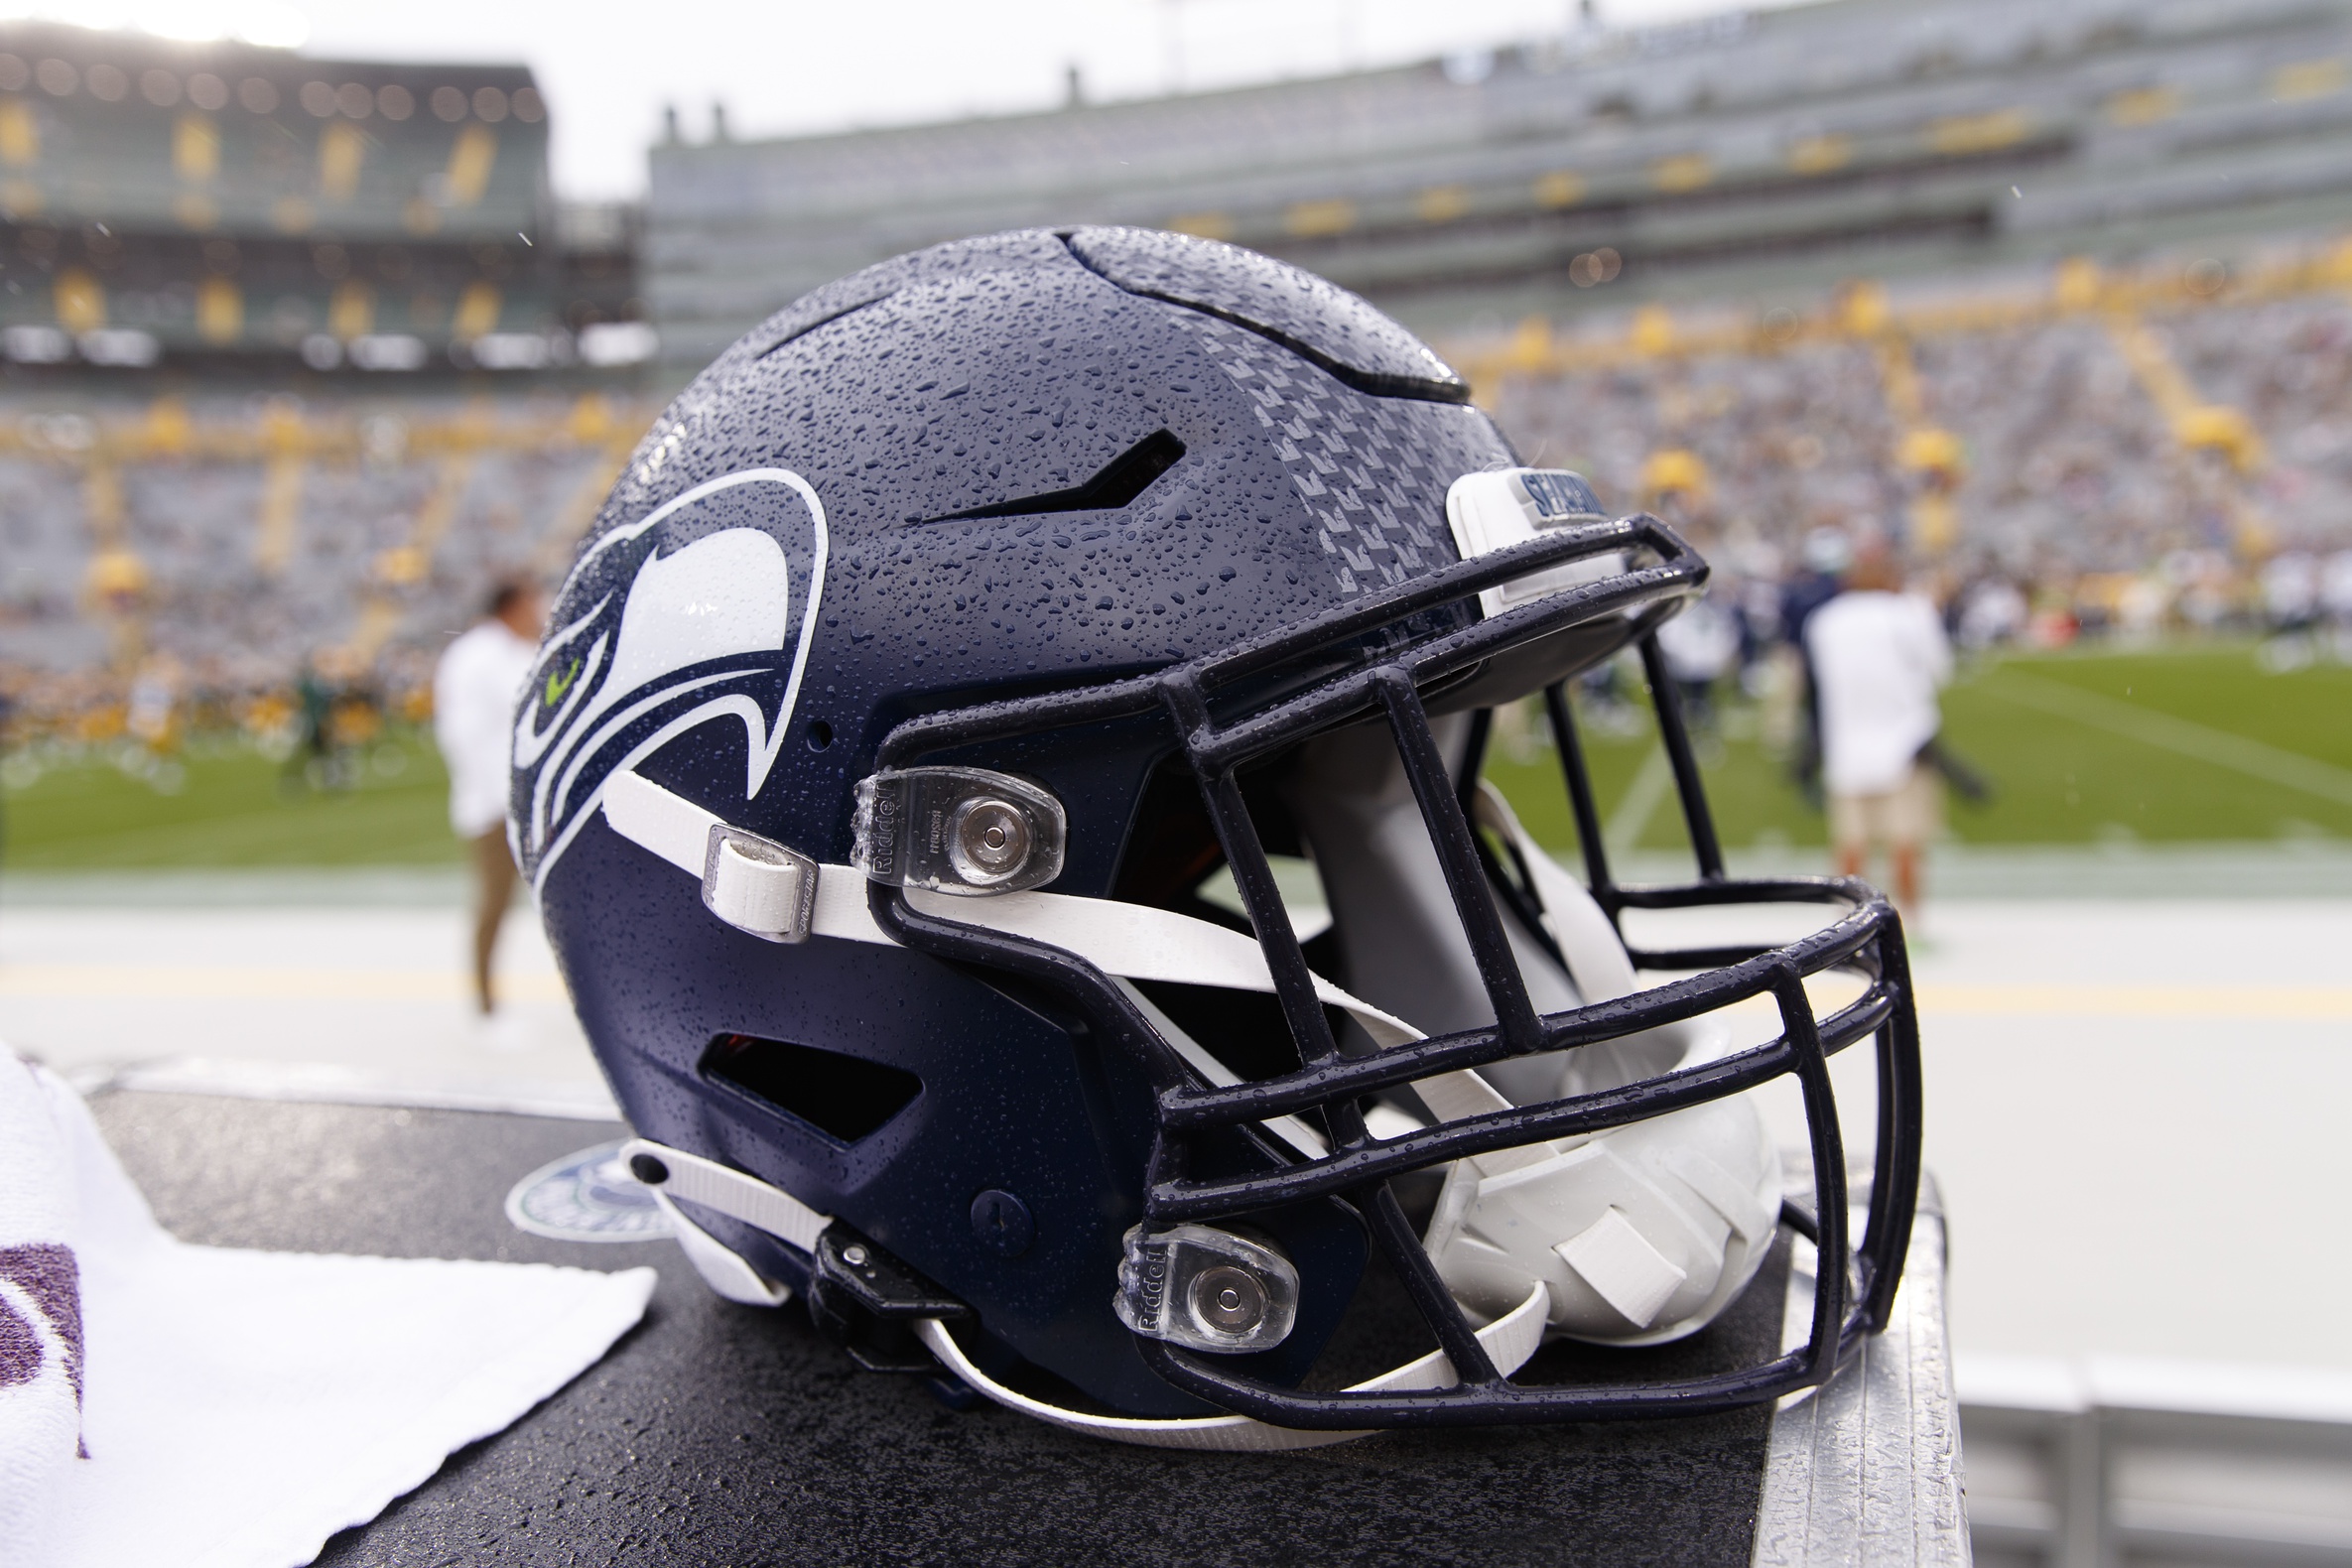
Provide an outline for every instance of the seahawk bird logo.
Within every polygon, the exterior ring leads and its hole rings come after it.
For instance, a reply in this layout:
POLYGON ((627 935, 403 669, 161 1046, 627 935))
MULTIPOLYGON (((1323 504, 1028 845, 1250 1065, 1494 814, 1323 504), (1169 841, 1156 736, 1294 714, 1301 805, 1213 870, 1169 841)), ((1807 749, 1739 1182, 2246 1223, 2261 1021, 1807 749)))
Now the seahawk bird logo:
POLYGON ((759 467, 705 482, 597 540, 576 565, 557 598, 549 636, 520 701, 513 737, 509 826, 519 862, 535 889, 594 810, 607 780, 691 728, 723 715, 741 719, 749 739, 745 799, 757 796, 789 728, 819 611, 828 555, 823 503, 805 479, 787 469, 759 467))

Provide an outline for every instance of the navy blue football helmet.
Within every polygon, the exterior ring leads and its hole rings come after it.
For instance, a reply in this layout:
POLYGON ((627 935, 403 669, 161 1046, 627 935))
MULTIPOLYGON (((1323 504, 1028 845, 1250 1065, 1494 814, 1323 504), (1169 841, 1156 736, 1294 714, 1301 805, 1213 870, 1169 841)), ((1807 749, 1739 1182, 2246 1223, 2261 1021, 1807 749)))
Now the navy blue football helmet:
POLYGON ((1220 243, 1130 228, 1006 233, 912 253, 815 291, 745 335, 675 400, 635 452, 562 590, 515 731, 510 830, 583 1023, 637 1137, 628 1150, 706 1279, 736 1301, 801 1300, 863 1367, 922 1373, 1066 1426, 1138 1443, 1289 1447, 1386 1427, 1536 1422, 1719 1410, 1821 1382, 1889 1318, 1913 1216, 1920 1123, 1916 1029, 1901 932, 1891 906, 1854 880, 1728 880, 1653 630, 1704 588, 1705 563, 1654 517, 1609 518, 1577 474, 1526 467, 1434 352, 1363 301, 1295 268, 1220 243), (1629 649, 1644 664, 1700 872, 1689 884, 1621 887, 1609 873, 1566 683, 1629 649), (1649 1346, 1704 1330, 1795 1237, 1819 1259, 1808 1338, 1784 1355, 1668 1379, 1560 1377, 1535 1354, 1547 1339, 1649 1346), (1496 708, 1539 697, 1582 838, 1582 879, 1544 855, 1480 770, 1496 708), (1819 927, 1792 944, 1644 951, 1626 945, 1623 911, 1820 903, 1819 927), (1875 1038, 1875 1147, 1854 1203, 1827 1058, 1875 1038), (1797 1085, 1808 1131, 1794 1191, 1755 1101, 1777 1079, 1797 1085), (1724 1009, 1757 997, 1778 1024, 1734 1045, 1724 1009), (1837 969, 1860 993, 1819 1015, 1804 980, 1837 969))

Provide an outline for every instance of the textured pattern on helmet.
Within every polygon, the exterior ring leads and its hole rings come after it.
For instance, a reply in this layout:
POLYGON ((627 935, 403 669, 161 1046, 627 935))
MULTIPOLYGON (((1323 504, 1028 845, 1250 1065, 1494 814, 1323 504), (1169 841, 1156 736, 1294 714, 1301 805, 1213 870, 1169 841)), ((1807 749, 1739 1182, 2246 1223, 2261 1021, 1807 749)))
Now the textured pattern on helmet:
POLYGON ((1403 402, 1356 395, 1279 345, 1213 317, 1184 318, 1222 370, 1253 398, 1259 423, 1276 437, 1275 452, 1318 525, 1317 536, 1339 590, 1350 597, 1455 559, 1443 522, 1446 493, 1455 477, 1507 460, 1489 446, 1449 439, 1450 427, 1403 402))

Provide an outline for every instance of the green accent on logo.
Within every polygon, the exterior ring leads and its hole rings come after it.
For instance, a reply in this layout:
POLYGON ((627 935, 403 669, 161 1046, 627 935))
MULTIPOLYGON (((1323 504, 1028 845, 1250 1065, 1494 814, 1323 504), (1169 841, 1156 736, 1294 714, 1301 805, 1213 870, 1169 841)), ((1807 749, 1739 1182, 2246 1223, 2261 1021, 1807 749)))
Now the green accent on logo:
POLYGON ((544 706, 551 709, 558 705, 577 677, 581 668, 581 661, 576 657, 569 668, 560 676, 551 672, 545 685, 544 706))

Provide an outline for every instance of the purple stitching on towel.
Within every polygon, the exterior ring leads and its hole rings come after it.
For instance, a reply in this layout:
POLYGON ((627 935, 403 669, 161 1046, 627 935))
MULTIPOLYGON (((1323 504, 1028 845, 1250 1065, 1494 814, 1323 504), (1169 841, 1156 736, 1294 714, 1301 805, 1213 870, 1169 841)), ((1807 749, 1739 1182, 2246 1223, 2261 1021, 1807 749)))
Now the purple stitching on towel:
POLYGON ((0 1297, 0 1388, 29 1381, 37 1377, 45 1358, 42 1341, 34 1328, 15 1312, 6 1299, 0 1297))
MULTIPOLYGON (((79 1402, 82 1376, 82 1324, 79 1306, 77 1262, 70 1248, 58 1243, 35 1243, 0 1248, 0 1277, 24 1289, 67 1348, 67 1373, 79 1402)), ((42 1340, 33 1328, 0 1301, 0 1387, 31 1380, 39 1374, 44 1359, 42 1340)))
MULTIPOLYGON (((56 1243, 33 1243, 0 1248, 0 1277, 24 1290, 66 1347, 66 1370, 79 1409, 82 1395, 83 1327, 79 1304, 77 1259, 69 1247, 56 1243)), ((44 1361, 44 1345, 34 1326, 23 1321, 5 1300, 0 1300, 0 1387, 37 1378, 44 1361)), ((77 1438, 77 1458, 89 1458, 85 1443, 77 1438)))

